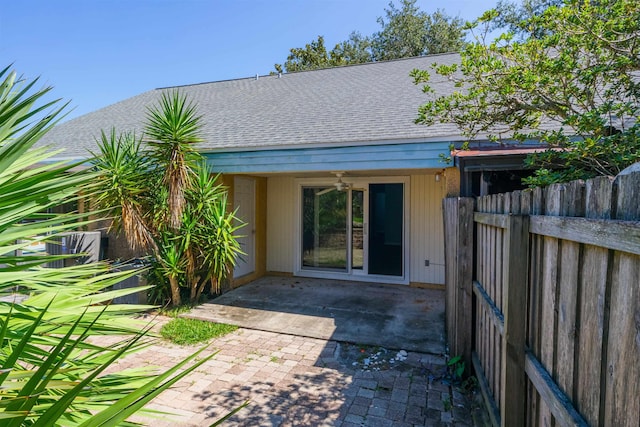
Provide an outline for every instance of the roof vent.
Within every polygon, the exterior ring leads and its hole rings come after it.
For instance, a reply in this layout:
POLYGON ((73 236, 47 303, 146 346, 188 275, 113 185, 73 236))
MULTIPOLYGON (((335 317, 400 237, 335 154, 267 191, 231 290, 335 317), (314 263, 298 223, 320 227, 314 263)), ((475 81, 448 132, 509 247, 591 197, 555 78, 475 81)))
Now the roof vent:
POLYGON ((256 74, 256 81, 259 80, 259 74, 256 74))

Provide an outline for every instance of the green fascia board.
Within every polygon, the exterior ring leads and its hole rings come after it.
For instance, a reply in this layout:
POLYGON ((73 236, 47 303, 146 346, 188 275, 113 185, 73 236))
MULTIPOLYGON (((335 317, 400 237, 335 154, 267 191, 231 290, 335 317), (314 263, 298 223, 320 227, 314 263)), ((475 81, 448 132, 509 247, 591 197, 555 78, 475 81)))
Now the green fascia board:
POLYGON ((295 148, 248 151, 222 151, 203 154, 214 172, 223 173, 279 173, 344 170, 381 170, 404 169, 426 169, 448 167, 441 159, 450 155, 450 142, 428 142, 332 147, 295 148))

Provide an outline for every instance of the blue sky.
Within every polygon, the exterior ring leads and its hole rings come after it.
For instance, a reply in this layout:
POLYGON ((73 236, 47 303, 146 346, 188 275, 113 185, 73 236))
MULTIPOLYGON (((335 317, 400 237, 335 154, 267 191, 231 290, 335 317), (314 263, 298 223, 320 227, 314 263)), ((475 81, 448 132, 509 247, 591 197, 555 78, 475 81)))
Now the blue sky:
MULTIPOLYGON (((155 88, 268 74, 276 63, 283 63, 291 47, 301 47, 322 34, 328 47, 345 39, 355 30, 367 36, 380 29, 376 19, 382 15, 390 0, 127 0, 22 0, 6 2, 0 11, 0 68, 13 63, 14 69, 28 78, 41 77, 41 84, 54 86, 53 96, 68 100, 74 109, 67 118, 74 117, 155 88)), ((440 2, 420 0, 416 2, 422 10, 430 13, 441 7, 450 15, 470 20, 495 5, 495 1, 479 0, 451 0, 440 2)))

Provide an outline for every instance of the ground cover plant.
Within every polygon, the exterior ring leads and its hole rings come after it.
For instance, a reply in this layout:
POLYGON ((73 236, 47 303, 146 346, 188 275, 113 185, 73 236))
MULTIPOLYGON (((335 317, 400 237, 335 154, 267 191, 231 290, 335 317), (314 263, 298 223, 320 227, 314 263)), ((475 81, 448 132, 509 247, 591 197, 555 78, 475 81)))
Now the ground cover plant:
POLYGON ((238 329, 237 326, 194 319, 177 317, 162 326, 160 333, 162 337, 178 345, 191 345, 209 341, 211 339, 226 335, 238 329))

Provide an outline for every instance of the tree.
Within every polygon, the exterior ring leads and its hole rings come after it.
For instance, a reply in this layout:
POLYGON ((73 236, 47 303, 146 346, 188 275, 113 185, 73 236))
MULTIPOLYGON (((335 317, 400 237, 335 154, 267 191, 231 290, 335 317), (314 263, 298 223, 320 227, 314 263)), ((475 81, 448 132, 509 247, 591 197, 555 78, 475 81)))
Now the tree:
POLYGON ((415 4, 417 0, 401 0, 401 9, 397 9, 391 1, 386 11, 386 20, 381 17, 377 19, 382 29, 370 37, 362 36, 359 32, 353 31, 347 40, 339 43, 330 51, 325 48, 323 35, 301 48, 292 48, 285 64, 274 64, 277 73, 310 70, 377 61, 395 59, 439 53, 457 51, 463 46, 465 37, 462 19, 449 17, 441 9, 430 15, 421 11, 415 4))
MULTIPOLYGON (((531 33, 541 36, 516 41, 511 33, 504 34, 488 45, 478 41, 468 45, 462 50, 460 65, 437 65, 431 70, 451 80, 456 89, 452 95, 436 96, 429 84, 429 71, 416 69, 412 74, 417 84, 425 84, 424 89, 432 98, 419 108, 417 122, 428 125, 438 122, 455 124, 470 138, 485 132, 497 141, 506 135, 517 140, 538 139, 551 147, 544 153, 530 156, 527 165, 539 168, 529 183, 533 185, 604 175, 614 175, 628 165, 640 160, 640 144, 638 123, 640 88, 636 75, 640 69, 640 4, 631 0, 606 0, 595 2, 572 0, 561 6, 551 6, 541 15, 528 18, 521 25, 532 29, 531 33)), ((473 26, 493 26, 497 17, 497 11, 488 11, 473 26)))
POLYGON ((358 64, 370 62, 372 61, 371 42, 370 38, 362 36, 359 32, 355 31, 350 34, 348 39, 336 45, 329 54, 334 63, 341 65, 358 64))
POLYGON ((275 67, 278 72, 286 71, 287 72, 292 72, 310 70, 325 68, 332 66, 329 55, 324 44, 324 36, 318 36, 317 40, 305 45, 305 48, 292 48, 288 57, 284 65, 276 64, 275 67))
POLYGON ((108 136, 104 131, 98 145, 101 152, 94 156, 93 164, 102 173, 97 182, 98 189, 97 206, 109 210, 114 218, 113 229, 124 231, 125 237, 132 247, 149 251, 153 257, 152 265, 160 271, 154 277, 164 277, 168 282, 173 306, 182 303, 180 288, 188 288, 191 303, 197 302, 208 284, 214 293, 218 293, 236 259, 242 252, 234 234, 241 226, 240 222, 228 208, 226 190, 218 183, 194 145, 200 141, 200 117, 196 115, 195 105, 188 103, 186 97, 175 91, 162 95, 158 106, 150 109, 147 115, 146 136, 147 150, 141 147, 142 140, 131 134, 118 135, 113 129, 108 136))
POLYGON ((33 90, 37 80, 28 83, 7 68, 0 71, 0 235, 0 333, 0 419, 5 427, 69 425, 87 426, 122 425, 129 416, 137 412, 149 401, 210 358, 205 357, 184 368, 201 354, 201 350, 166 372, 132 369, 105 373, 118 359, 148 345, 147 330, 140 332, 139 327, 128 315, 144 308, 110 304, 111 299, 144 289, 110 290, 111 286, 140 271, 114 272, 108 263, 81 264, 55 269, 45 267, 48 262, 81 255, 21 254, 35 241, 60 239, 62 233, 90 223, 85 217, 99 213, 53 213, 56 207, 77 200, 80 192, 94 197, 96 172, 73 170, 80 165, 56 161, 48 147, 34 147, 37 142, 56 123, 65 106, 56 107, 58 101, 43 104, 42 100, 51 88, 33 90), (100 335, 116 335, 124 337, 106 346, 88 339, 100 335))
POLYGON ((552 6, 561 6, 565 0, 525 0, 520 3, 511 2, 507 0, 499 0, 495 8, 497 14, 492 23, 491 30, 503 29, 525 38, 530 37, 538 38, 544 34, 538 34, 535 32, 543 29, 536 26, 532 27, 525 24, 534 17, 542 15, 546 9, 552 6))
POLYGON ((372 36, 372 47, 374 60, 386 60, 427 55, 432 54, 457 51, 463 46, 465 34, 462 20, 458 18, 452 18, 446 15, 443 11, 439 10, 430 15, 422 11, 415 5, 416 0, 401 0, 401 8, 399 9, 390 1, 389 9, 385 9, 386 19, 379 17, 378 22, 383 28, 372 36))
POLYGON ((305 48, 292 48, 285 64, 275 64, 275 68, 277 72, 291 72, 312 70, 352 64, 362 63, 371 61, 370 44, 369 39, 353 31, 348 39, 338 44, 330 51, 326 49, 323 36, 318 36, 317 40, 305 45, 305 48))

